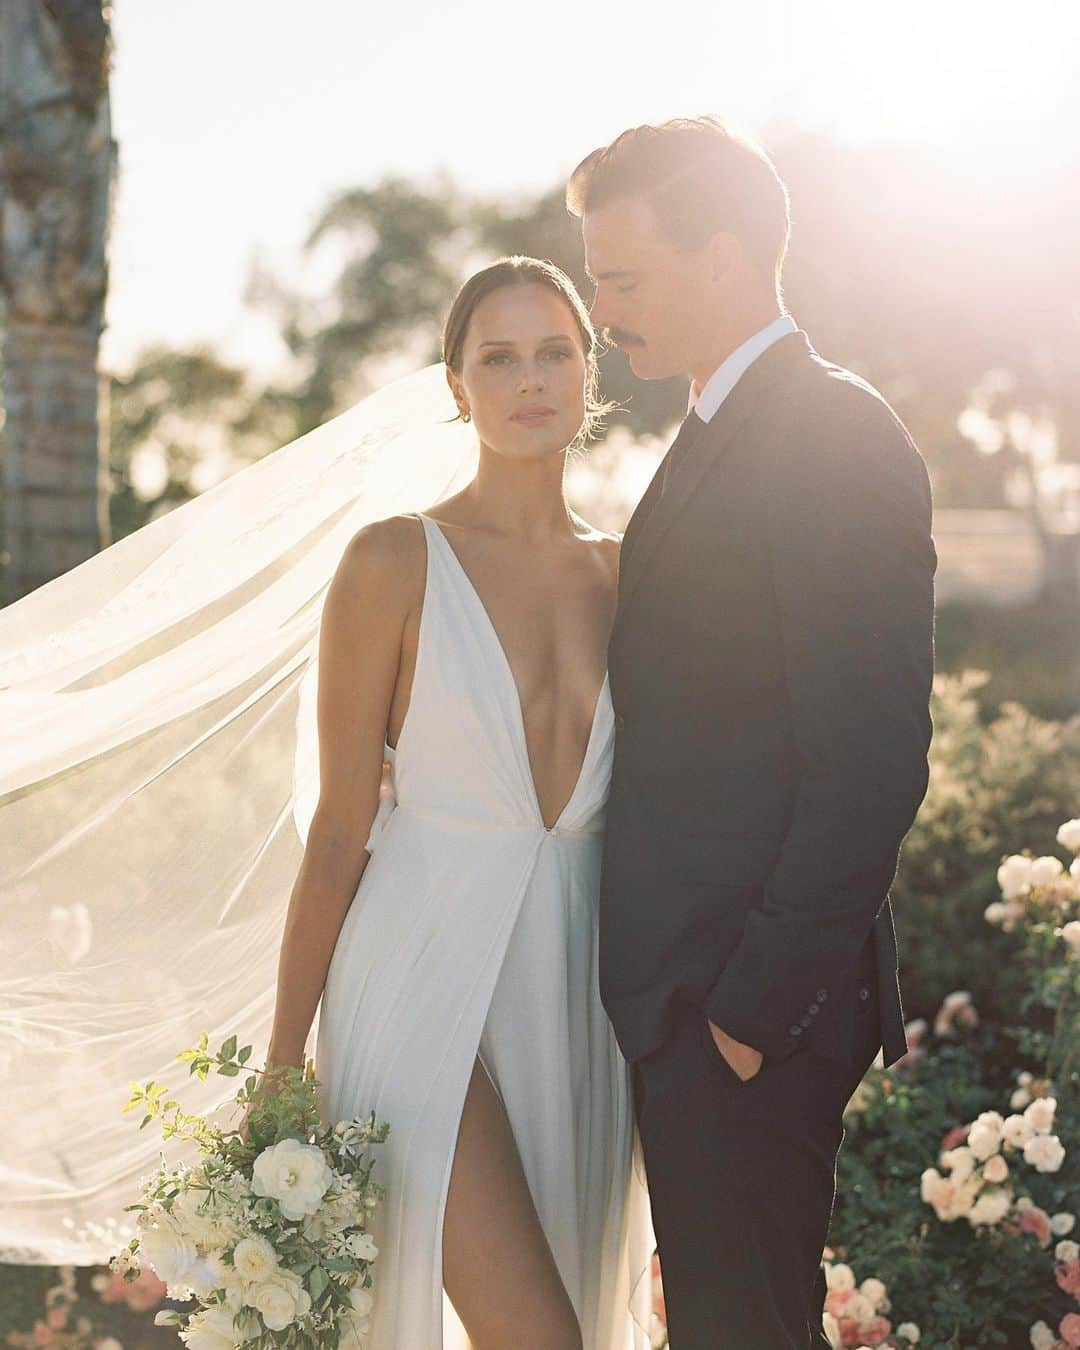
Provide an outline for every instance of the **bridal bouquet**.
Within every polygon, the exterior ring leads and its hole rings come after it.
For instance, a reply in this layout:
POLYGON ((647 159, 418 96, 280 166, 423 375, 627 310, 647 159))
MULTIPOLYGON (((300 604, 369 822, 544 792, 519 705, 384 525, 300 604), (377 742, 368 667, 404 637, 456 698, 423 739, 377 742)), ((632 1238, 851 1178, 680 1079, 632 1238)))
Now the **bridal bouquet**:
MULTIPOLYGON (((144 1259, 165 1283, 170 1299, 197 1302, 195 1311, 159 1311, 154 1323, 173 1326, 191 1350, 286 1347, 356 1350, 363 1346, 374 1295, 373 1263, 378 1251, 366 1227, 385 1190, 373 1181, 370 1146, 384 1141, 391 1127, 371 1116, 323 1128, 319 1120, 312 1060, 303 1068, 273 1067, 273 1086, 250 1075, 234 1099, 248 1110, 242 1128, 224 1131, 203 1116, 185 1114, 160 1083, 132 1084, 132 1097, 122 1110, 144 1109, 141 1127, 160 1117, 164 1139, 176 1136, 197 1142, 200 1156, 196 1165, 165 1163, 141 1181, 142 1202, 124 1207, 137 1213, 138 1235, 110 1261, 110 1268, 130 1281, 137 1278, 144 1259)), ((177 1054, 203 1082, 212 1067, 226 1077, 239 1075, 251 1053, 250 1045, 239 1049, 233 1035, 212 1055, 204 1032, 197 1047, 177 1054)))

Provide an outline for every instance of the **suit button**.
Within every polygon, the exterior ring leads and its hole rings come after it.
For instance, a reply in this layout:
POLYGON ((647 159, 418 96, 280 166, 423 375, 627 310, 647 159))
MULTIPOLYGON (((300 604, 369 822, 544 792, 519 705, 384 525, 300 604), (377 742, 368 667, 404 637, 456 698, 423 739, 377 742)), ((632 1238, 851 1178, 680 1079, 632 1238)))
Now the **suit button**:
POLYGON ((804 1014, 804 1016, 800 1019, 802 1027, 805 1028, 809 1027, 811 1023, 811 1019, 808 1014, 804 1014))
POLYGON ((817 1015, 819 1011, 819 1006, 816 1004, 809 1006, 808 1013, 812 1016, 817 1015))
POLYGON ((802 1032, 802 1025, 792 1025, 789 1029, 789 1033, 793 1036, 799 1036, 802 1032))
POLYGON ((614 718, 614 724, 617 731, 622 731, 625 726, 625 718, 620 714, 616 714, 614 718))
POLYGON ((827 990, 823 988, 816 991, 816 998, 819 1003, 823 1003, 827 997, 827 990))
POLYGON ((860 1000, 865 1000, 869 999, 871 991, 868 987, 864 986, 859 988, 858 993, 860 1000))

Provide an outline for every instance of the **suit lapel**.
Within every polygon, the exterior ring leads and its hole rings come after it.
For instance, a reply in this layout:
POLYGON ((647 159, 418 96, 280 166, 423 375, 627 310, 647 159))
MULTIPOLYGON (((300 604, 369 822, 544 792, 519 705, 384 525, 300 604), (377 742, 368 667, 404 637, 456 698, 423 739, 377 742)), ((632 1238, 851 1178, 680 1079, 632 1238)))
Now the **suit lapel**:
POLYGON ((626 528, 621 552, 619 592, 615 629, 619 624, 661 541, 693 496, 704 475, 722 456, 748 418, 765 403, 765 394, 777 378, 801 357, 813 351, 801 329, 778 340, 748 368, 709 423, 705 424, 686 452, 686 456, 666 491, 660 491, 667 459, 662 461, 626 528))

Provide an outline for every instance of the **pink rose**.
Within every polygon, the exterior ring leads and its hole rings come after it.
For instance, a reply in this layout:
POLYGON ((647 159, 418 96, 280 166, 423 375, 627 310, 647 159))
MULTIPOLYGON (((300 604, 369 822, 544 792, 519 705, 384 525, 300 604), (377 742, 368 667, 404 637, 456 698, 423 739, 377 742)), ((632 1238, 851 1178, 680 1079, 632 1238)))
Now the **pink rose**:
POLYGON ((1059 1263, 1055 1266, 1055 1277, 1060 1288, 1065 1292, 1080 1301, 1080 1258, 1071 1262, 1059 1263))
POLYGON ((888 1337, 891 1331, 891 1323, 885 1318, 881 1316, 876 1316, 868 1322, 864 1323, 860 1329, 861 1342, 872 1347, 881 1345, 888 1337))
POLYGON ((953 1128, 944 1136, 939 1147, 939 1151, 945 1151, 950 1150, 958 1146, 966 1140, 971 1125, 965 1124, 953 1128))
POLYGON ((845 1304, 853 1298, 857 1291, 853 1289, 841 1290, 829 1289, 826 1294, 823 1309, 839 1319, 843 1314, 842 1310, 845 1304))
POLYGON ((1080 1347, 1080 1314, 1070 1313, 1065 1316, 1059 1325, 1059 1333, 1069 1347, 1080 1347))
POLYGON ((46 1315, 46 1322, 49 1327, 53 1329, 61 1329, 66 1326, 68 1314, 66 1308, 57 1306, 49 1310, 46 1315))
POLYGON ((1021 1212, 1019 1221, 1020 1231, 1034 1234, 1042 1247, 1048 1247, 1051 1241, 1052 1233, 1049 1216, 1038 1206, 1033 1205, 1021 1212))

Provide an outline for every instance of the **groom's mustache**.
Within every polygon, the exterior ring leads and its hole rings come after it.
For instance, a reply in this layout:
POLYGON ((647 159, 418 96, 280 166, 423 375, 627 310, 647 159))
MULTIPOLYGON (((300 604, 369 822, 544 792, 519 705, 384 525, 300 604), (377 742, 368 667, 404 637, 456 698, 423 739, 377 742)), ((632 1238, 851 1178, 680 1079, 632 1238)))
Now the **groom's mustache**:
POLYGON ((639 336, 617 328, 605 328, 603 332, 604 338, 609 344, 621 347, 645 345, 644 339, 639 336))

